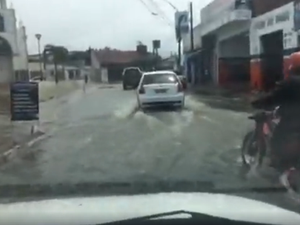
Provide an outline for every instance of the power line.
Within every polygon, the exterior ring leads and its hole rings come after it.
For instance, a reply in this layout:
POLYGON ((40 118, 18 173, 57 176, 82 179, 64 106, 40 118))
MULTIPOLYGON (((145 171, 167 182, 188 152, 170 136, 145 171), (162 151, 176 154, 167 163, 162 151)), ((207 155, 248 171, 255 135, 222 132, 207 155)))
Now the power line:
MULTIPOLYGON (((172 26, 172 24, 170 24, 170 22, 160 14, 154 11, 150 8, 148 4, 146 4, 145 0, 139 0, 143 5, 151 14, 151 15, 156 16, 158 16, 160 18, 170 26, 172 26)), ((152 5, 153 7, 153 4, 152 5)))
POLYGON ((177 7, 169 1, 167 0, 162 0, 171 6, 175 11, 179 11, 177 7))
POLYGON ((169 26, 173 26, 172 23, 172 22, 166 15, 162 9, 161 11, 161 9, 157 3, 153 0, 149 0, 156 9, 158 11, 158 15, 165 21, 167 22, 169 26))
POLYGON ((149 6, 143 1, 145 0, 139 0, 144 6, 151 14, 152 15, 156 16, 158 14, 154 12, 153 12, 149 6))

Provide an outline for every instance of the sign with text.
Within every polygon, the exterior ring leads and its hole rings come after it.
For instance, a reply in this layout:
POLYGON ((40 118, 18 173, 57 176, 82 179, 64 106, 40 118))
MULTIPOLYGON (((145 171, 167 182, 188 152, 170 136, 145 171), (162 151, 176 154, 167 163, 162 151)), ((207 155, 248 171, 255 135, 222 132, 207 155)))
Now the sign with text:
POLYGON ((39 120, 39 92, 38 83, 34 82, 16 82, 11 84, 10 88, 11 106, 11 121, 28 121, 39 120))

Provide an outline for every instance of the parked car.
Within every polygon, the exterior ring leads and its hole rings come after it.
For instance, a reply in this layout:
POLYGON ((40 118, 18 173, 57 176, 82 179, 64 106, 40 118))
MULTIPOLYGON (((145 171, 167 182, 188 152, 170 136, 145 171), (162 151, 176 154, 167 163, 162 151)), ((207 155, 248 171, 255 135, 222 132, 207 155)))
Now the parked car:
POLYGON ((168 105, 183 108, 185 101, 185 96, 182 85, 179 78, 174 72, 168 71, 156 71, 154 72, 147 72, 143 74, 137 89, 137 96, 139 108, 142 110, 149 107, 158 106, 168 105))
POLYGON ((137 67, 128 67, 123 70, 122 79, 123 77, 123 89, 125 90, 129 89, 127 88, 129 87, 133 89, 136 89, 140 81, 142 75, 142 71, 137 67))

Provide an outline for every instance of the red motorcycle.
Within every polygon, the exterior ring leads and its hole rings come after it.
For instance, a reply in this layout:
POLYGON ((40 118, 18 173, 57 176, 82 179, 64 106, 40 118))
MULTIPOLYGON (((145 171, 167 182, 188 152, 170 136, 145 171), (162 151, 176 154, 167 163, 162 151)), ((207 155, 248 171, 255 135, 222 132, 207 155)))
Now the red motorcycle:
MULTIPOLYGON (((270 159, 272 165, 276 160, 280 165, 281 156, 275 155, 271 150, 270 142, 274 131, 277 125, 280 121, 278 114, 279 107, 276 107, 274 111, 268 112, 260 112, 253 115, 247 118, 255 121, 255 129, 247 133, 243 141, 241 152, 242 154, 242 160, 243 164, 249 167, 256 166, 261 167, 266 156, 270 159)), ((299 169, 294 169, 299 165, 294 165, 284 171, 278 171, 282 174, 281 179, 281 183, 288 188, 296 189, 300 185, 296 185, 295 173, 297 173, 299 169)), ((300 134, 292 134, 287 142, 284 149, 289 156, 300 150, 300 134)))

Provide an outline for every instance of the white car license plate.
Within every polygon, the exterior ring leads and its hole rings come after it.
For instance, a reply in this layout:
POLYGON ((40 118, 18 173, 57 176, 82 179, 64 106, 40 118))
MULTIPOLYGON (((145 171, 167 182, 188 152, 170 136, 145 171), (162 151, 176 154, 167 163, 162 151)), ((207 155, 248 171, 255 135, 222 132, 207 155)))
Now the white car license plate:
POLYGON ((156 89, 155 92, 158 93, 166 93, 167 91, 167 89, 156 89))

